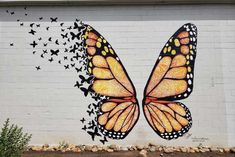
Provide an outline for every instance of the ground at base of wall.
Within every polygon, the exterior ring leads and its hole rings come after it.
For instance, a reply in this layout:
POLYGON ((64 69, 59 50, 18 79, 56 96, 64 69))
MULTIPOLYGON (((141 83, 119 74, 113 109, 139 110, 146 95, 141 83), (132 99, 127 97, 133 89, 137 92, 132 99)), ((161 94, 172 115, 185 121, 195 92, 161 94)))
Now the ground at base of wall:
POLYGON ((38 152, 32 151, 27 151, 21 156, 24 157, 235 157, 235 154, 233 153, 223 153, 215 152, 195 153, 189 153, 175 152, 171 153, 153 152, 147 152, 147 154, 142 154, 138 151, 123 151, 108 153, 110 152, 83 152, 79 153, 69 152, 61 153, 63 152, 48 152, 42 151, 38 152))

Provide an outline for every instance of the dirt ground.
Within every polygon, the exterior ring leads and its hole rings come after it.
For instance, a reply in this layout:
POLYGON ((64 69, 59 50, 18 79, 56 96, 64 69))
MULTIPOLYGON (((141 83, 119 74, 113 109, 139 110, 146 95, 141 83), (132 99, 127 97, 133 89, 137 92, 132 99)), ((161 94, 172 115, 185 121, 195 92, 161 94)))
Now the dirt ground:
MULTIPOLYGON (((73 153, 68 152, 64 153, 60 152, 36 152, 28 151, 30 152, 26 152, 21 156, 24 157, 140 157, 139 152, 140 151, 134 151, 116 152, 111 153, 105 152, 89 152, 73 153)), ((235 157, 235 153, 218 153, 214 152, 198 153, 186 153, 178 152, 170 153, 154 152, 148 152, 147 155, 149 157, 235 157)))

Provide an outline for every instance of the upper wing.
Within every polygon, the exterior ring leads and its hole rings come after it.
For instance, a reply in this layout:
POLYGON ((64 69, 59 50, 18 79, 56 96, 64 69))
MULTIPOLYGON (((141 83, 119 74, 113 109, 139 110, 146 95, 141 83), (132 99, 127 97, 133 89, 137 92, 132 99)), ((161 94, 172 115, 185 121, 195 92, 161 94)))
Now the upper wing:
POLYGON ((170 102, 176 100, 183 99, 189 96, 193 89, 193 78, 194 64, 196 56, 197 32, 196 26, 189 23, 182 26, 168 41, 162 50, 151 73, 151 75, 148 81, 144 91, 143 108, 145 116, 149 124, 157 134, 161 137, 165 139, 170 139, 177 138, 187 132, 191 128, 192 122, 191 114, 189 110, 183 103, 175 102, 170 102))
POLYGON ((94 80, 93 82, 92 89, 97 93, 105 96, 116 97, 130 97, 135 96, 135 91, 132 83, 130 80, 128 75, 121 62, 109 43, 96 31, 90 26, 86 25, 87 29, 87 30, 84 35, 86 52, 89 55, 88 70, 89 73, 94 76, 94 80))
POLYGON ((121 139, 125 137, 131 130, 134 126, 139 116, 139 110, 138 103, 136 99, 136 93, 133 85, 125 69, 120 60, 111 46, 95 29, 88 25, 84 25, 86 28, 83 34, 84 45, 88 58, 87 68, 89 75, 93 77, 93 81, 91 83, 91 88, 92 92, 106 97, 100 104, 100 107, 97 120, 100 130, 104 134, 111 138, 117 139, 121 139))
POLYGON ((195 25, 189 23, 182 26, 168 41, 165 45, 161 52, 159 57, 156 62, 146 86, 144 92, 144 96, 150 98, 156 98, 159 100, 177 100, 185 98, 189 96, 193 89, 194 66, 196 55, 197 34, 197 30, 195 25))

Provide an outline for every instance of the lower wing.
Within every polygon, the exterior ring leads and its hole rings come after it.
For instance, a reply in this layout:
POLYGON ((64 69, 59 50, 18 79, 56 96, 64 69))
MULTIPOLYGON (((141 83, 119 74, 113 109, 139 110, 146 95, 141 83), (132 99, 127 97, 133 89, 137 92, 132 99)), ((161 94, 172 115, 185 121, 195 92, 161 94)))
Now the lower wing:
POLYGON ((149 124, 156 133, 161 137, 169 140, 175 138, 175 139, 181 136, 186 133, 190 129, 192 125, 192 121, 191 114, 188 108, 183 104, 179 102, 155 101, 157 102, 151 102, 147 104, 144 105, 144 111, 145 117, 146 117, 149 124))
POLYGON ((137 104, 130 101, 126 101, 120 102, 120 99, 114 100, 116 99, 110 99, 102 104, 101 107, 100 111, 98 114, 98 122, 100 130, 104 135, 114 139, 122 139, 126 137, 129 133, 136 123, 139 116, 139 108, 137 104))

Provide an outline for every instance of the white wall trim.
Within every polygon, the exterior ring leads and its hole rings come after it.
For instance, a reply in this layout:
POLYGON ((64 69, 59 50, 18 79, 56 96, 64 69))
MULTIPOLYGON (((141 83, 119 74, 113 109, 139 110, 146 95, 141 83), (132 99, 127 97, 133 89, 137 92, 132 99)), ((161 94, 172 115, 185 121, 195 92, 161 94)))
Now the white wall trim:
POLYGON ((0 6, 19 5, 132 5, 153 4, 151 5, 156 4, 235 4, 235 0, 222 0, 224 1, 218 0, 173 0, 1 0, 0 2, 0 6))

